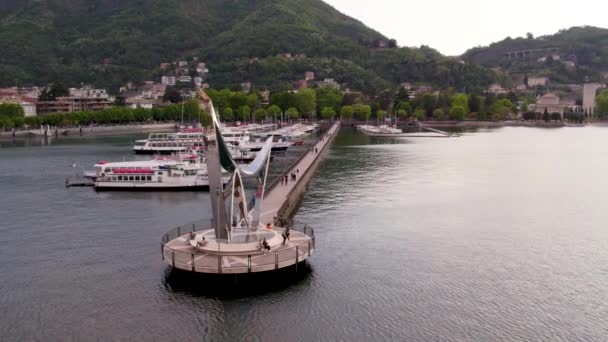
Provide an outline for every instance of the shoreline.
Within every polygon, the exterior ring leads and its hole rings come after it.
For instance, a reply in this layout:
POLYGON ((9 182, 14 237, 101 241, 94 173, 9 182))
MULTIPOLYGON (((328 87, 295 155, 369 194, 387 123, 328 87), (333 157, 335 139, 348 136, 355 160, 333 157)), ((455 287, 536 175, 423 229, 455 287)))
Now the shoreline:
MULTIPOLYGON (((50 129, 48 132, 48 137, 83 137, 106 136, 140 133, 165 132, 177 132, 177 127, 175 122, 167 123, 141 124, 129 125, 95 126, 62 128, 50 129)), ((39 137, 44 137, 44 133, 37 128, 36 130, 20 131, 15 131, 13 137, 13 132, 0 132, 0 140, 25 139, 39 137)))

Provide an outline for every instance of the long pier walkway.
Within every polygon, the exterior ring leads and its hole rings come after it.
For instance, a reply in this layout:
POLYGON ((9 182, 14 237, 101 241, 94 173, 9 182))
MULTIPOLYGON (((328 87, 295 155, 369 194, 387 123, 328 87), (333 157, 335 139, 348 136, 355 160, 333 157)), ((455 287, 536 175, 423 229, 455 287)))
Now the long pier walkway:
POLYGON ((274 223, 274 218, 283 216, 282 212, 289 203, 291 197, 296 197, 310 179, 323 155, 326 151, 337 134, 340 127, 340 123, 336 121, 331 127, 319 140, 316 144, 290 167, 282 176, 286 176, 287 182, 282 181, 281 176, 272 183, 265 192, 263 202, 262 213, 260 223, 265 225, 268 223, 274 223), (290 175, 295 174, 295 181, 290 175))
POLYGON ((275 218, 286 219, 295 208, 308 183, 336 135, 341 124, 337 122, 305 153, 282 175, 288 178, 287 182, 280 176, 267 187, 263 201, 261 223, 264 227, 258 228, 253 237, 250 231, 233 229, 232 234, 233 243, 224 243, 214 239, 215 233, 206 220, 179 226, 164 234, 161 240, 161 254, 164 261, 175 268, 200 273, 222 273, 235 274, 271 271, 295 265, 297 271, 297 264, 307 259, 313 254, 315 247, 314 228, 290 226, 290 234, 288 239, 283 235, 286 231, 285 227, 274 226, 275 218), (261 238, 268 243, 264 249, 260 243, 261 238), (269 223, 274 227, 264 228, 269 223), (295 180, 291 175, 295 174, 295 180))

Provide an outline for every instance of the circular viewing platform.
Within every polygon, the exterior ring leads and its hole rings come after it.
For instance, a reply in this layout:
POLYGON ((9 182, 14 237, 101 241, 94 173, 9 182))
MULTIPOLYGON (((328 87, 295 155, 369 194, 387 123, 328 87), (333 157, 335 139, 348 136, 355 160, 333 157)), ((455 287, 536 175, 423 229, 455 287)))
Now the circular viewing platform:
POLYGON ((261 228, 256 231, 248 231, 244 229, 233 229, 231 243, 219 242, 215 240, 214 230, 208 226, 208 222, 199 221, 174 228, 162 236, 161 243, 161 252, 163 260, 174 268, 200 273, 223 274, 236 274, 272 271, 295 265, 307 259, 314 253, 315 243, 314 229, 307 227, 290 227, 290 238, 283 243, 283 234, 286 228, 274 227, 270 230, 261 228), (270 250, 261 247, 260 241, 265 238, 270 250), (195 233, 192 240, 191 233, 195 233))

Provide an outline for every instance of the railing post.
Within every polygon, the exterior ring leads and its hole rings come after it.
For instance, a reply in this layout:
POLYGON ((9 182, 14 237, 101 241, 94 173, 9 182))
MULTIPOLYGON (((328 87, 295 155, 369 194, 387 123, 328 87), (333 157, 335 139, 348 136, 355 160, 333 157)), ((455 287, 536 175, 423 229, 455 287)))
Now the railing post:
POLYGON ((192 232, 196 231, 195 230, 195 223, 193 223, 192 226, 192 232))
POLYGON ((194 256, 194 253, 191 254, 192 272, 193 271, 194 273, 195 269, 194 256))
POLYGON ((251 255, 248 255, 248 272, 251 273, 251 266, 252 268, 251 261, 251 255))
POLYGON ((222 273, 221 259, 221 255, 218 255, 218 273, 222 273))
POLYGON ((175 252, 176 251, 172 250, 172 266, 175 267, 175 252))
POLYGON ((308 240, 308 257, 312 256, 311 255, 311 240, 308 240))
POLYGON ((296 245, 296 255, 295 270, 297 273, 299 258, 299 247, 300 246, 296 245))
POLYGON ((161 244, 161 255, 163 262, 165 258, 164 257, 164 245, 162 241, 161 244))
POLYGON ((178 226, 177 229, 177 235, 178 237, 181 236, 181 226, 178 226))
POLYGON ((278 268, 278 251, 276 251, 275 254, 275 270, 279 269, 278 268))

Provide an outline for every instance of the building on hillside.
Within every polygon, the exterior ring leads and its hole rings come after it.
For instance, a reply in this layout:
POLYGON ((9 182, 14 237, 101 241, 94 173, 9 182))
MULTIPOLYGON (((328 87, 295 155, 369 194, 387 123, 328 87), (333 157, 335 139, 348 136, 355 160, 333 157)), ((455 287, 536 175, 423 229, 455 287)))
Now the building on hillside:
POLYGON ((548 85, 549 79, 546 77, 529 77, 528 80, 528 87, 536 87, 538 86, 545 87, 548 85))
POLYGON ((545 111, 550 114, 555 113, 559 113, 562 118, 566 108, 571 108, 571 105, 574 105, 574 103, 566 102, 562 102, 558 96, 550 92, 538 98, 535 104, 529 107, 529 109, 534 111, 534 112, 543 114, 545 111))
POLYGON ((18 104, 20 104, 24 111, 24 116, 27 117, 32 117, 37 115, 36 105, 35 101, 30 102, 28 101, 22 101, 18 104))
POLYGON ((162 76, 161 79, 161 84, 171 86, 175 86, 176 82, 176 77, 174 76, 162 76))
POLYGON ((407 91, 411 90, 413 86, 412 85, 412 84, 408 82, 404 82, 400 84, 400 87, 405 90, 407 91))
POLYGON ((160 63, 160 69, 163 71, 169 68, 171 64, 172 63, 160 63))
POLYGON ((184 67, 188 66, 188 62, 186 61, 178 61, 177 63, 179 67, 184 67))
POLYGON ((78 98, 103 98, 107 99, 108 97, 107 91, 104 89, 96 89, 89 86, 85 86, 81 88, 69 88, 69 97, 78 98))
POLYGON ((192 78, 191 76, 183 75, 178 77, 178 81, 181 83, 188 83, 192 82, 192 78))
POLYGON ((605 87, 605 84, 593 83, 586 83, 583 87, 583 110, 591 117, 595 116, 596 97, 598 90, 605 87))
POLYGON ((36 109, 35 100, 23 100, 10 97, 0 97, 0 104, 17 104, 21 106, 24 112, 24 117, 29 117, 36 116, 36 109))
POLYGON ((503 94, 507 94, 508 92, 508 90, 503 88, 500 84, 492 84, 486 89, 486 93, 497 94, 495 95, 503 94))
POLYGON ((132 109, 141 108, 152 109, 156 103, 156 101, 152 99, 138 98, 128 98, 127 100, 126 98, 126 103, 129 108, 134 108, 132 109))
POLYGON ((245 81, 247 82, 242 82, 240 86, 241 86, 242 91, 245 93, 249 93, 251 90, 252 86, 251 82, 245 81))
POLYGON ((203 78, 199 76, 195 77, 194 78, 194 83, 196 87, 200 88, 203 82, 203 78))
POLYGON ((321 88, 329 88, 339 90, 340 88, 340 84, 339 84, 332 78, 326 78, 322 81, 317 82, 318 87, 321 88))
POLYGON ((304 80, 307 81, 314 81, 315 77, 315 73, 312 71, 306 71, 304 76, 304 80))
POLYGON ((306 80, 298 80, 296 83, 296 87, 297 89, 301 89, 308 88, 308 81, 306 80))
POLYGON ((65 97, 59 97, 54 101, 40 101, 36 102, 36 111, 38 115, 47 115, 52 113, 61 112, 95 111, 113 107, 113 101, 108 97, 81 97, 67 96, 65 97))
POLYGON ((266 105, 269 103, 270 95, 270 91, 268 90, 264 90, 258 92, 259 95, 261 100, 261 104, 266 105))

